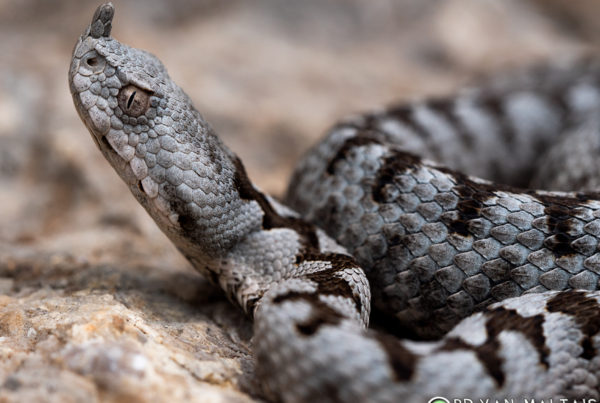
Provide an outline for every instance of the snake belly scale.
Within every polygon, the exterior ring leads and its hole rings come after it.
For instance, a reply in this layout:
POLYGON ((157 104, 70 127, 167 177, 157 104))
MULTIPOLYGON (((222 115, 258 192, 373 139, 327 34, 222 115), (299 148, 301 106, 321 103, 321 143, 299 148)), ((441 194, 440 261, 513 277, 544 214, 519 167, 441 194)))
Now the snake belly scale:
POLYGON ((110 36, 114 10, 111 3, 100 6, 74 48, 68 80, 76 109, 101 152, 162 230, 194 267, 217 284, 254 319, 256 370, 266 398, 290 402, 319 401, 421 402, 434 395, 497 398, 600 398, 600 294, 597 290, 600 271, 600 198, 593 192, 547 192, 521 189, 464 175, 462 171, 502 182, 525 186, 525 178, 533 177, 536 185, 558 188, 574 184, 580 189, 597 187, 598 122, 594 117, 600 105, 600 66, 591 61, 519 78, 511 91, 493 84, 448 98, 409 104, 347 119, 337 126, 301 160, 290 185, 285 205, 264 194, 251 183, 239 158, 225 146, 155 56, 120 43, 110 36), (417 340, 401 339, 368 328, 372 293, 374 309, 410 329, 417 340), (543 159, 536 158, 540 149, 548 149, 543 159))

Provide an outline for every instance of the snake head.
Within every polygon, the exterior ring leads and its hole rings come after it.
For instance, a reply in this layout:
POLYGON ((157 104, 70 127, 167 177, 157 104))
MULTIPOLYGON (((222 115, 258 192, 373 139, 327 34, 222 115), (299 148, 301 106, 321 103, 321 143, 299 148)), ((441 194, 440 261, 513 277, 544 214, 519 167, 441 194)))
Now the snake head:
POLYGON ((122 164, 132 161, 135 154, 135 144, 129 140, 129 133, 148 132, 160 118, 162 112, 158 109, 162 102, 166 105, 164 94, 169 92, 168 85, 171 81, 162 63, 154 56, 147 52, 124 45, 110 36, 115 8, 110 2, 98 7, 89 25, 79 39, 74 49, 69 74, 69 85, 77 111, 103 154, 120 173, 124 172, 122 164))
MULTIPOLYGON (((170 78, 165 68, 158 58, 148 52, 130 47, 110 36, 115 8, 110 2, 98 7, 90 23, 78 40, 74 48, 68 76, 71 94, 77 111, 101 152, 125 182, 136 190, 144 187, 137 197, 156 196, 156 187, 148 177, 148 172, 165 153, 157 154, 163 147, 163 143, 176 137, 182 142, 205 129, 203 122, 187 96, 170 78), (161 142, 157 141, 158 136, 166 137, 161 142), (144 186, 139 183, 145 179, 144 186)), ((170 152, 177 151, 171 146, 170 152)))
MULTIPOLYGON (((160 226, 183 251, 202 243, 202 254, 215 254, 217 250, 226 249, 234 242, 221 236, 210 242, 205 239, 222 219, 227 221, 222 227, 233 233, 232 227, 239 224, 221 212, 239 209, 247 209, 238 213, 245 217, 251 215, 246 210, 257 209, 258 205, 242 201, 235 190, 236 172, 233 154, 220 141, 181 88, 172 81, 162 63, 150 53, 124 45, 110 36, 114 7, 110 3, 100 6, 74 48, 69 73, 69 84, 76 109, 100 151, 127 185, 133 194, 160 226)), ((244 221, 248 227, 259 225, 261 215, 254 212, 251 219, 244 221)))

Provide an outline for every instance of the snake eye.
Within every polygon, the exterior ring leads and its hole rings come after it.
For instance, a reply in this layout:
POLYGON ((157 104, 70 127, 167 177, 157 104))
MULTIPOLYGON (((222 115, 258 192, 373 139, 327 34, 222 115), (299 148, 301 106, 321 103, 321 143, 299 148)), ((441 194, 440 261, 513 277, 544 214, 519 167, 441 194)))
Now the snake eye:
POLYGON ((147 91, 133 85, 128 85, 120 90, 118 97, 118 102, 119 106, 124 113, 132 117, 137 117, 145 113, 149 108, 151 94, 147 92, 147 91))

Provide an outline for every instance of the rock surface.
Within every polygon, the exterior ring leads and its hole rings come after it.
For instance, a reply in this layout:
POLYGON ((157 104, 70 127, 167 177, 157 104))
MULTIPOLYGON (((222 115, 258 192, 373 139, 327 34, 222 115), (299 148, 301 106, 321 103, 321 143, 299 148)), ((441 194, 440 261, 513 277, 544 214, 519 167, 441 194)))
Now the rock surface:
MULTIPOLYGON (((0 161, 0 401, 111 402, 228 402, 261 400, 253 374, 250 321, 219 292, 193 270, 152 223, 96 149, 71 103, 66 77, 72 46, 92 15, 98 2, 24 0, 0 1, 0 161)), ((585 10, 578 13, 573 2, 448 0, 303 1, 263 0, 252 2, 184 1, 134 0, 118 3, 113 32, 122 42, 152 51, 160 57, 228 144, 242 156, 253 179, 268 192, 281 195, 294 160, 338 118, 353 112, 381 107, 395 100, 445 93, 484 74, 573 54, 595 45, 596 31, 587 17, 600 6, 585 1, 585 10), (566 23, 559 11, 568 3, 570 12, 566 23)))

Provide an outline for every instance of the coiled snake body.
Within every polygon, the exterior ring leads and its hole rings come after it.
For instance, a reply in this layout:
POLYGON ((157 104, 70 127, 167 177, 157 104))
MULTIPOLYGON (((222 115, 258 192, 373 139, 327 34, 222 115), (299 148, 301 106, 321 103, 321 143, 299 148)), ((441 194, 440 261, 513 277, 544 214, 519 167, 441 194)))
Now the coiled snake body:
POLYGON ((568 193, 522 190, 458 173, 464 171, 501 182, 523 186, 531 176, 536 185, 555 188, 574 186, 583 189, 597 188, 599 125, 594 117, 600 105, 600 67, 589 61, 566 69, 556 68, 520 79, 510 92, 495 84, 451 98, 420 102, 352 118, 337 125, 301 162, 289 187, 286 203, 305 217, 260 192, 250 183, 240 159, 221 142, 155 56, 122 44, 110 37, 114 7, 101 5, 74 50, 68 79, 76 108, 100 150, 150 215, 195 268, 211 278, 254 319, 257 372, 267 396, 284 401, 336 401, 419 402, 435 395, 476 398, 600 398, 600 294, 597 290, 600 271, 600 197, 592 192, 568 193), (398 338, 367 329, 372 292, 374 309, 425 342, 398 338), (320 224, 339 244, 305 219, 320 224))

